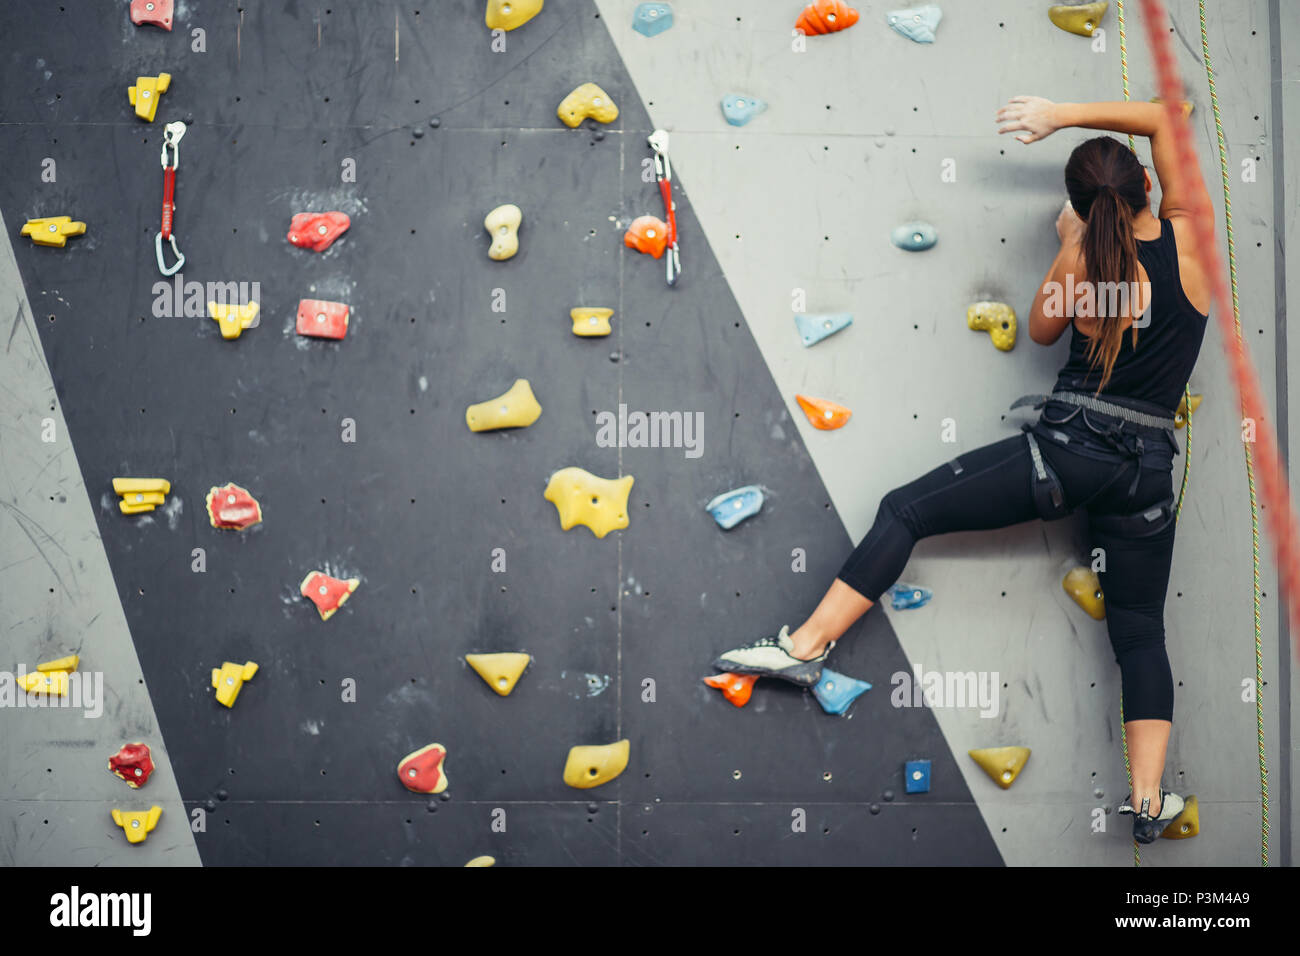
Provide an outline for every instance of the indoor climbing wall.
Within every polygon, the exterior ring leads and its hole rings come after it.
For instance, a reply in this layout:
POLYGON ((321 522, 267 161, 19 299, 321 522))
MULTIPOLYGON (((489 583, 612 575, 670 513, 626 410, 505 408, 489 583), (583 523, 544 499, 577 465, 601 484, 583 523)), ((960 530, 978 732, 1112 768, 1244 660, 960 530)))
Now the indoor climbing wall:
MULTIPOLYGON (((873 686, 836 717, 810 692, 760 680, 743 708, 702 682, 719 651, 802 620, 892 486, 1014 428, 1013 399, 1048 388, 1063 353, 1021 340, 1007 353, 965 326, 966 306, 990 298, 1024 311, 1049 260, 1071 131, 1031 148, 994 135, 993 111, 1015 92, 1076 100, 1120 97, 1119 37, 1110 11, 1105 52, 1049 23, 1045 4, 948 2, 931 44, 890 29, 885 5, 861 3, 854 27, 791 46, 799 2, 673 3, 652 22, 631 1, 548 0, 536 16, 489 31, 482 1, 263 4, 178 0, 169 30, 131 24, 126 4, 72 0, 41 19, 0 10, 13 53, 4 64, 0 133, 10 172, 0 189, 7 239, 0 284, 15 317, 3 357, 2 581, 4 669, 78 653, 80 671, 104 674, 105 714, 6 709, 0 861, 459 865, 484 855, 506 864, 1126 864, 1133 855, 1125 825, 1103 809, 1125 796, 1116 674, 1104 633, 1059 586, 1083 547, 1072 522, 925 542, 904 577, 934 594, 921 608, 873 611, 837 648, 830 666, 873 686), (897 706, 896 677, 913 671, 971 674, 997 696, 971 708, 897 706), (669 287, 665 263, 628 247, 628 229, 653 246, 666 216, 648 136, 667 131, 682 275, 669 287), (176 165, 174 235, 186 260, 174 279, 159 276, 160 153, 176 165), (1033 750, 1011 789, 999 789, 965 751, 1010 744, 1033 750), (152 747, 154 778, 132 791, 104 768, 118 747, 138 740, 152 747), (724 531, 705 505, 747 485, 762 491, 762 510, 724 531), (124 516, 113 478, 166 478, 156 510, 124 516), (55 249, 18 236, 23 221, 66 214, 87 228, 55 249), (853 314, 853 324, 805 349, 793 312, 853 314), (842 429, 813 430, 794 395, 829 398, 854 412, 842 429), (586 790, 596 760, 569 748, 627 743, 626 769, 586 790), (653 448, 619 428, 644 412, 683 426, 653 448), (934 248, 908 253, 889 242, 894 228, 919 220, 935 227, 934 248), (145 842, 131 845, 110 812, 143 813, 163 808, 145 842), (488 660, 477 674, 466 654, 527 653, 522 676, 488 660), (213 322, 206 302, 224 288, 249 307, 213 322), (925 761, 927 793, 905 782, 905 762, 925 761), (570 468, 619 483, 575 486, 570 468), (344 220, 290 224, 296 215, 329 212, 344 220)), ((1200 836, 1144 849, 1143 865, 1255 862, 1260 854, 1255 712, 1241 685, 1254 674, 1248 499, 1228 381, 1212 330, 1191 388, 1201 395, 1168 614, 1179 705, 1166 785, 1201 799, 1200 836)), ((1259 155, 1257 181, 1233 186, 1244 325, 1271 396, 1278 323, 1273 74, 1279 15, 1261 0, 1216 12, 1209 29, 1231 162, 1259 155)), ((1172 5, 1208 180, 1218 182, 1194 2, 1172 5)), ((1291 682, 1267 563, 1262 648, 1270 688, 1291 682)), ((1142 31, 1129 10, 1129 76, 1135 98, 1154 93, 1142 31)), ((1265 697, 1265 747, 1273 760, 1290 740, 1289 710, 1265 697)), ((1273 843, 1294 838, 1274 807, 1273 843)))

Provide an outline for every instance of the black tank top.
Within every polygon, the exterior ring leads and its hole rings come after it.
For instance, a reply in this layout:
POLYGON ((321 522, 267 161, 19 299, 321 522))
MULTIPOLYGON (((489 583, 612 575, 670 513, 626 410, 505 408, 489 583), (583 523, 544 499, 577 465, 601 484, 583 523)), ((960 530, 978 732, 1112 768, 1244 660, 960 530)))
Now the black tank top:
MULTIPOLYGON (((1112 375, 1099 397, 1120 400, 1127 398, 1158 405, 1173 414, 1182 398, 1185 386, 1197 359, 1207 324, 1207 316, 1200 314, 1186 297, 1181 284, 1175 238, 1171 222, 1161 218, 1161 235, 1157 240, 1137 240, 1137 255, 1150 280, 1151 299, 1142 320, 1150 323, 1137 329, 1138 345, 1134 349, 1131 329, 1126 329, 1112 375)), ((1072 323, 1069 357, 1059 374, 1055 389, 1095 393, 1102 376, 1101 364, 1090 370, 1086 352, 1090 339, 1072 323)))

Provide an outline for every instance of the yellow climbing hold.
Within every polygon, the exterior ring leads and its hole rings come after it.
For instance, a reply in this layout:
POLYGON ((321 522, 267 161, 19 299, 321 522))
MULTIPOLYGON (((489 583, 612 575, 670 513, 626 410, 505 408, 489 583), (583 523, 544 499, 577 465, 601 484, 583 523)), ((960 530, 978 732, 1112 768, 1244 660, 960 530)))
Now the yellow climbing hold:
POLYGON ((212 670, 212 684, 216 691, 216 700, 228 708, 233 706, 244 682, 252 679, 259 669, 259 665, 250 661, 243 665, 229 662, 224 662, 221 668, 212 670))
POLYGON ((259 304, 255 302, 239 305, 209 301, 207 305, 209 316, 218 322, 222 337, 229 340, 238 338, 244 329, 255 327, 258 323, 259 304))
POLYGON ((465 868, 474 867, 490 867, 495 865, 495 858, 489 855, 484 855, 473 858, 465 864, 465 868))
MULTIPOLYGON (((1186 424, 1188 416, 1187 398, 1187 394, 1185 393, 1175 413, 1175 428, 1181 428, 1186 424)), ((1198 394, 1191 394, 1191 413, 1194 414, 1203 400, 1203 396, 1198 394)))
POLYGON ((467 424, 471 431, 478 432, 505 428, 528 427, 540 417, 542 409, 535 397, 528 380, 519 378, 508 391, 497 397, 468 407, 466 413, 467 424))
POLYGON ((1090 569, 1080 566, 1070 570, 1062 580, 1062 587, 1071 598, 1095 620, 1103 620, 1105 616, 1105 602, 1098 575, 1090 569))
POLYGON ((1003 789, 1007 789, 1014 783, 1032 753, 1029 748, 1020 746, 1009 746, 974 750, 967 752, 985 772, 1003 789))
POLYGON ((603 124, 613 122, 619 114, 618 108, 606 92, 594 83, 588 82, 576 88, 562 100, 557 109, 557 115, 568 127, 577 128, 587 117, 603 124))
POLYGON ((120 496, 119 509, 123 514, 132 515, 152 511, 158 506, 164 504, 166 495, 170 490, 170 481, 159 478, 119 478, 115 477, 112 482, 114 493, 120 496))
POLYGON ((1185 798, 1184 808, 1169 824, 1160 835, 1165 839, 1184 839, 1196 836, 1199 832, 1199 808, 1197 796, 1191 795, 1185 798))
POLYGON ((628 524, 628 497, 635 478, 629 475, 616 479, 603 479, 577 467, 568 467, 555 472, 550 479, 543 496, 557 507, 563 531, 580 524, 587 526, 597 538, 602 538, 611 531, 626 528, 628 524))
POLYGON ((567 758, 563 775, 564 782, 572 788, 587 789, 602 785, 618 777, 627 766, 630 752, 630 740, 624 739, 611 744, 572 747, 567 758))
POLYGON ((154 804, 148 811, 127 812, 116 809, 111 810, 113 821, 123 828, 128 842, 134 844, 144 842, 148 834, 154 830, 162 814, 162 808, 154 804))
MULTIPOLYGON (((1184 119, 1189 118, 1194 109, 1194 103, 1184 100, 1181 104, 1184 119)), ((1163 100, 1160 96, 1154 96, 1149 101, 1156 104, 1162 104, 1163 100)))
POLYGON ((995 347, 1003 351, 1010 351, 1015 345, 1017 323, 1015 310, 1004 302, 981 301, 972 304, 968 307, 967 316, 968 327, 972 330, 988 332, 995 347))
POLYGON ((488 0, 486 8, 485 21, 488 29, 510 31, 516 29, 540 13, 544 4, 544 0, 488 0))
POLYGON ((67 697, 70 674, 78 669, 79 657, 74 654, 62 658, 38 664, 36 672, 24 674, 16 680, 16 684, 27 693, 63 697, 67 697))
POLYGON ((489 258, 498 261, 509 259, 517 253, 519 247, 518 230, 522 221, 522 212, 517 205, 507 204, 495 208, 485 217, 484 226, 493 239, 489 251, 489 258))
POLYGON ((30 237, 34 244, 61 248, 65 246, 68 237, 85 234, 87 226, 85 222, 72 220, 68 215, 27 220, 21 229, 20 235, 30 237))
POLYGON ((613 310, 608 308, 590 307, 592 308, 574 308, 570 310, 573 334, 578 336, 591 337, 605 336, 611 334, 612 329, 609 321, 613 314, 613 310))
POLYGON ((1048 11, 1049 17, 1053 23, 1063 30, 1082 36, 1091 37, 1094 31, 1100 24, 1108 7, 1108 0, 1099 0, 1099 2, 1076 4, 1060 4, 1051 6, 1048 11))
POLYGON ((484 680, 497 693, 502 696, 509 695, 531 660, 530 654, 507 652, 505 653, 477 654, 466 655, 465 660, 484 680))
POLYGON ((161 94, 169 88, 171 75, 165 72, 155 76, 137 76, 136 85, 128 87, 128 100, 134 107, 136 116, 148 122, 153 122, 161 94))

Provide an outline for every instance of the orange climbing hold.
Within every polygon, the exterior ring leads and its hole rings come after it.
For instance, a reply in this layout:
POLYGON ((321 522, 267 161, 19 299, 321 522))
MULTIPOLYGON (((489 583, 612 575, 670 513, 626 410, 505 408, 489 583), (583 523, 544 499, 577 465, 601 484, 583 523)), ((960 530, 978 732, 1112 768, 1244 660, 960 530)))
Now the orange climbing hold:
POLYGON ((840 428, 847 423, 852 413, 848 408, 825 399, 796 395, 796 399, 813 426, 822 430, 832 430, 840 428))
POLYGON ((737 707, 743 707, 750 699, 753 687, 759 675, 751 674, 739 674, 725 672, 702 679, 707 685, 721 690, 726 700, 737 707))
POLYGON ((796 22, 796 29, 807 35, 819 35, 842 31, 856 24, 860 14, 841 0, 815 0, 804 8, 796 22))
POLYGON ((625 245, 642 253, 650 254, 657 259, 662 257, 668 242, 668 225, 654 216, 646 215, 637 218, 631 224, 624 236, 625 245))
POLYGON ((311 571, 300 584, 300 593, 315 604, 322 620, 327 620, 344 604, 359 585, 359 579, 353 578, 344 580, 338 579, 319 571, 311 571))

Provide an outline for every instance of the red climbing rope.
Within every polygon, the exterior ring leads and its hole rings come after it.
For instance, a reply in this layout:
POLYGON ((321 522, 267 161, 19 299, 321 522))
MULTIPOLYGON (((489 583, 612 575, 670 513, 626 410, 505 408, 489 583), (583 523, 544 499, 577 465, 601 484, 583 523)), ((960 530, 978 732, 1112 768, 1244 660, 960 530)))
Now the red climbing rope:
MULTIPOLYGON (((1214 213, 1205 188, 1181 191, 1193 198, 1192 221, 1197 236, 1198 258, 1212 285, 1214 310, 1222 331, 1223 344, 1243 415, 1255 422, 1255 451, 1258 458, 1263 497, 1279 575, 1288 602, 1292 631, 1300 651, 1300 529, 1292 506, 1274 432, 1264 416, 1267 407, 1245 345, 1235 335, 1232 306, 1214 233, 1214 213)), ((1185 177, 1193 183, 1202 182, 1189 126, 1182 113, 1183 89, 1174 59, 1168 31, 1163 27, 1167 20, 1163 0, 1141 0, 1145 27, 1157 73, 1159 93, 1171 119, 1177 155, 1175 177, 1185 177)))

